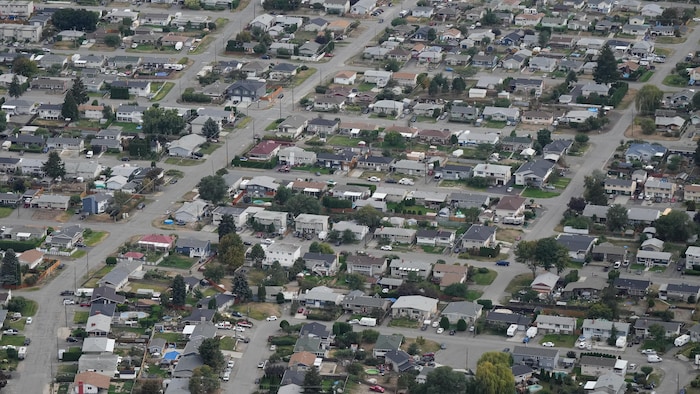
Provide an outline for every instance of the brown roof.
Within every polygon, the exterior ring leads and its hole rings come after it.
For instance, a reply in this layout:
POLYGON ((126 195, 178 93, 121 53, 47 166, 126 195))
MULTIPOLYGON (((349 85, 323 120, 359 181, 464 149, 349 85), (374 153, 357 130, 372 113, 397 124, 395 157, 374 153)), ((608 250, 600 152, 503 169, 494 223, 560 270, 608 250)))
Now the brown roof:
POLYGON ((18 255, 18 259, 22 262, 33 262, 41 258, 43 258, 44 254, 44 253, 38 250, 34 249, 30 249, 18 255))
POLYGON ((254 147, 248 154, 267 155, 269 154, 282 145, 274 141, 268 140, 267 141, 263 141, 254 147))
POLYGON ((694 192, 700 192, 700 185, 694 184, 690 185, 685 186, 685 190, 687 191, 694 192))
POLYGON ((440 285, 444 287, 448 286, 452 284, 461 283, 463 283, 465 277, 464 273, 460 274, 456 273, 446 273, 440 280, 440 285))
POLYGON ((395 72, 397 73, 393 73, 392 78, 395 79, 415 79, 417 76, 418 75, 414 73, 404 72, 395 72))
POLYGON ((313 188, 321 190, 325 190, 327 188, 327 184, 323 182, 313 182, 299 181, 295 181, 294 180, 292 189, 298 189, 313 188))
POLYGON ((503 196, 500 200, 496 207, 496 210, 500 209, 505 210, 517 210, 525 203, 526 199, 522 197, 518 196, 503 196))
POLYGON ((350 78, 356 75, 357 73, 354 71, 341 71, 337 73, 335 77, 342 78, 350 78))
POLYGON ((295 353, 290 357, 289 367, 293 367, 301 364, 302 365, 311 366, 314 364, 316 357, 313 353, 306 351, 295 353))
POLYGON ((347 129, 373 130, 375 130, 379 127, 375 124, 373 124, 358 122, 351 122, 341 121, 340 128, 347 129))
POLYGON ((463 274, 467 271, 468 267, 466 266, 459 265, 441 264, 435 264, 433 268, 433 272, 441 272, 448 273, 463 274))
POLYGON ((91 385, 101 389, 109 389, 110 383, 110 377, 94 372, 84 372, 75 375, 74 384, 82 383, 91 385))

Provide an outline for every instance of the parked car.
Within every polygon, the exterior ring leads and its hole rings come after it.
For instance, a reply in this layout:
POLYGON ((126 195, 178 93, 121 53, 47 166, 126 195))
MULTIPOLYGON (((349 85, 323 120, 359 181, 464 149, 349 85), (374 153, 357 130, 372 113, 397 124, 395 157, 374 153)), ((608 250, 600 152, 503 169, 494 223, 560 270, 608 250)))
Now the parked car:
POLYGON ((497 266, 509 266, 510 262, 503 260, 501 260, 496 263, 497 266))
POLYGON ((78 342, 78 339, 74 337, 70 337, 70 336, 66 338, 66 341, 72 343, 78 342))
POLYGON ((541 344, 543 345, 541 346, 548 347, 553 347, 556 345, 552 342, 545 342, 541 344))
POLYGON ((382 245, 380 249, 383 251, 391 251, 392 249, 392 247, 388 245, 384 245, 383 247, 382 245))
POLYGON ((371 182, 381 182, 381 178, 375 176, 371 176, 370 178, 369 176, 367 180, 371 182))
POLYGON ((33 320, 33 318, 32 317, 27 317, 26 320, 26 322, 24 323, 28 324, 32 324, 33 320))
POLYGON ((19 333, 19 331, 17 329, 11 328, 3 331, 3 335, 18 335, 19 333))
POLYGON ((63 301, 63 305, 74 305, 75 303, 75 301, 71 299, 64 299, 63 301))
POLYGON ((369 390, 374 392, 383 393, 385 392, 385 389, 379 385, 369 386, 369 390))
POLYGON ((271 316, 270 316, 265 319, 268 321, 276 321, 278 319, 277 316, 273 316, 275 315, 271 316))

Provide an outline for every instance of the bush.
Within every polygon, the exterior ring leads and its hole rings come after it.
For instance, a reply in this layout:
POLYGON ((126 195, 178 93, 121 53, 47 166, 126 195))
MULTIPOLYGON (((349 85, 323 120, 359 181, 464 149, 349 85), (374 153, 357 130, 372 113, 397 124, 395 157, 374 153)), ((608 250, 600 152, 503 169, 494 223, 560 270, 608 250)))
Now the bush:
POLYGON ((476 301, 477 303, 483 306, 483 308, 489 310, 493 308, 493 304, 492 300, 484 299, 480 299, 476 301))
POLYGON ((116 265, 117 263, 117 258, 113 256, 110 256, 106 258, 106 264, 109 265, 116 265))
POLYGON ((478 273, 481 274, 487 274, 489 273, 489 269, 485 267, 482 267, 478 268, 478 273))
POLYGON ((275 345, 278 346, 294 346, 296 342, 297 338, 292 337, 288 336, 283 336, 285 337, 273 337, 270 339, 270 343, 275 345))

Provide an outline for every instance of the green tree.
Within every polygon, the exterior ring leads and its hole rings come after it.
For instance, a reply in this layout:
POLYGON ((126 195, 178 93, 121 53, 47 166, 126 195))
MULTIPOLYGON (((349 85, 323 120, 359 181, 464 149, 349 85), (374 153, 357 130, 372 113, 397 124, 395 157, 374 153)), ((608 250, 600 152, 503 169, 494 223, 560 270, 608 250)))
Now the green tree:
POLYGON ((315 197, 303 194, 295 194, 290 197, 287 201, 284 207, 286 211, 291 213, 295 217, 301 214, 320 214, 321 210, 321 205, 319 199, 315 197))
POLYGON ((691 220, 685 212, 677 210, 673 210, 655 221, 654 226, 657 231, 657 236, 661 239, 668 242, 686 242, 691 234, 691 220))
POLYGON ((399 132, 395 131, 390 131, 385 134, 384 140, 384 146, 394 148, 401 148, 405 146, 405 140, 399 132))
POLYGON ((294 278, 300 273, 305 271, 306 269, 306 263, 303 257, 298 257, 295 261, 292 266, 289 270, 289 274, 290 278, 294 278))
POLYGON ((450 328, 450 324, 449 319, 445 316, 443 316, 440 321, 439 324, 439 326, 445 330, 447 330, 450 328))
POLYGON ((606 219, 606 224, 607 228, 611 231, 623 230, 627 226, 628 222, 628 218, 627 209, 624 205, 616 204, 609 208, 607 212, 606 219))
POLYGON ((342 242, 348 244, 356 242, 356 237, 354 233, 349 229, 347 229, 343 231, 342 236, 342 242))
POLYGON ((80 76, 78 76, 74 79, 70 90, 69 90, 74 99, 78 105, 84 104, 88 102, 89 100, 88 92, 80 76))
MULTIPOLYGON (((246 302, 252 300, 252 292, 248 284, 248 281, 245 275, 240 273, 236 273, 232 280, 232 291, 237 297, 241 302, 246 302)), ((260 287, 265 287, 261 285, 260 287)))
POLYGON ((665 337, 666 331, 664 327, 659 324, 652 324, 648 329, 651 338, 655 341, 660 344, 663 344, 665 337))
POLYGON ((365 279, 362 275, 356 274, 348 274, 345 278, 346 281, 348 286, 351 290, 360 290, 364 289, 365 285, 365 279))
POLYGON ((181 307, 185 305, 186 297, 186 285, 182 276, 178 274, 173 280, 172 285, 172 303, 174 306, 181 307))
POLYGON ((261 285, 259 287, 258 285, 257 294, 258 302, 265 302, 266 298, 266 287, 261 285))
POLYGON ((452 80, 452 88, 453 92, 458 93, 463 93, 466 89, 466 83, 462 77, 457 77, 452 80))
POLYGON ((64 9, 59 9, 54 12, 51 19, 53 26, 59 31, 67 30, 82 31, 88 33, 95 32, 99 19, 99 15, 95 12, 89 11, 85 9, 66 8, 64 9))
POLYGON ((21 273, 21 269, 20 264, 18 258, 13 249, 8 249, 5 254, 1 261, 0 270, 0 281, 5 285, 15 286, 22 284, 21 273))
POLYGON ((437 34, 435 29, 430 27, 427 33, 427 40, 431 42, 433 41, 437 38, 437 34))
POLYGON ((121 41, 121 40, 118 35, 113 34, 109 34, 104 37, 104 43, 109 47, 115 48, 120 45, 121 41))
POLYGON ((430 393, 451 394, 465 394, 467 387, 467 382, 464 373, 453 371, 451 367, 445 366, 436 368, 427 375, 426 382, 422 386, 429 390, 430 393))
POLYGON ((185 0, 184 3, 185 8, 192 10, 199 10, 201 7, 200 1, 198 0, 185 0))
POLYGON ((42 171, 49 177, 53 179, 60 177, 64 177, 66 173, 65 166, 57 151, 53 150, 49 154, 47 160, 42 167, 42 171))
POLYGON ((533 275, 533 279, 535 278, 538 265, 538 261, 536 255, 537 241, 526 241, 522 240, 517 244, 514 252, 516 261, 527 265, 530 270, 531 270, 533 275))
POLYGON ((384 66, 384 70, 388 71, 395 72, 399 71, 401 69, 401 65, 398 61, 394 59, 391 59, 386 62, 384 66))
POLYGON ((142 129, 144 133, 148 134, 179 135, 185 129, 186 123, 183 117, 178 114, 177 110, 173 109, 169 109, 167 110, 161 107, 152 107, 144 111, 142 122, 142 129))
POLYGON ((224 267, 220 264, 208 263, 203 273, 204 277, 216 283, 220 283, 221 279, 225 276, 225 272, 224 267))
POLYGON ((317 368, 309 368, 304 376, 303 387, 303 392, 306 394, 318 394, 322 393, 322 379, 317 368))
POLYGON ((467 292, 468 288, 466 284, 462 283, 454 283, 447 286, 443 291, 444 294, 453 297, 466 298, 468 294, 467 292))
POLYGON ((75 99, 70 91, 66 94, 61 110, 61 115, 64 119, 68 120, 75 121, 79 120, 79 114, 78 105, 75 99))
POLYGON ((381 224, 381 220, 382 216, 381 212, 374 208, 368 205, 367 205, 357 210, 354 216, 358 224, 364 225, 370 227, 371 229, 376 228, 381 224))
POLYGON ((22 95, 22 88, 18 78, 17 74, 15 74, 9 86, 8 90, 8 94, 12 97, 16 98, 22 95))
POLYGON ((477 363, 477 369, 475 378, 481 393, 488 394, 498 394, 508 392, 513 388, 514 377, 511 370, 510 359, 510 355, 502 352, 489 352, 483 354, 477 363))
POLYGON ((544 269, 548 270, 552 267, 556 267, 558 272, 562 272, 568 261, 568 251, 564 246, 560 244, 552 237, 548 238, 544 238, 537 241, 537 245, 534 252, 535 258, 544 269))
POLYGON ((225 365, 225 359, 223 354, 220 349, 220 342, 219 338, 208 338, 203 340, 198 349, 201 357, 204 364, 213 369, 211 370, 217 371, 221 370, 225 365))
POLYGON ((276 303, 282 305, 280 304, 284 304, 286 300, 285 299, 284 295, 282 292, 278 292, 276 296, 276 303))
POLYGON ((664 94, 657 86, 648 84, 643 86, 635 96, 635 106, 638 112, 642 115, 653 115, 657 109, 661 107, 661 102, 664 94))
POLYGON ((215 204, 222 200, 226 197, 227 189, 226 183, 223 177, 218 175, 212 175, 201 178, 197 186, 201 198, 215 204))
POLYGON ((243 264, 245 257, 245 247, 239 235, 234 233, 230 233, 220 239, 218 250, 218 256, 220 263, 224 265, 229 272, 233 272, 243 264))
POLYGON ((209 117, 203 125, 202 130, 202 134, 208 139, 215 139, 219 137, 220 129, 219 124, 209 117))
POLYGON ((192 376, 190 379, 188 388, 189 388, 191 394, 213 394, 217 392, 220 386, 220 380, 217 373, 208 366, 204 365, 193 370, 192 376))
POLYGON ((692 108, 690 109, 696 109, 694 110, 700 109, 700 91, 699 91, 695 93, 692 98, 692 108))
POLYGON ((591 305, 588 309, 586 314, 588 318, 593 319, 600 319, 613 320, 613 313, 612 309, 603 303, 599 302, 591 305))
POLYGON ((250 258, 256 262, 260 262, 265 259, 265 254, 264 250, 260 244, 254 244, 252 248, 250 254, 250 258))
POLYGON ((536 139, 542 147, 544 147, 550 143, 552 142, 551 133, 551 131, 547 129, 542 129, 537 132, 537 135, 536 139))
POLYGON ((607 197, 601 180, 600 180, 595 176, 587 176, 584 180, 584 197, 588 203, 595 205, 607 205, 607 197))
POLYGON ((14 59, 12 63, 12 72, 18 75, 21 75, 30 78, 38 73, 38 67, 36 62, 29 59, 25 57, 19 56, 14 59))
POLYGON ((468 326, 467 322, 464 319, 460 318, 457 323, 456 327, 456 331, 463 332, 467 330, 468 326))
POLYGON ((147 380, 141 380, 140 390, 136 391, 137 394, 153 394, 160 393, 162 385, 161 379, 145 379, 147 380))
POLYGON ((613 52, 607 44, 602 49, 597 60, 597 65, 593 75, 595 82, 603 84, 608 84, 616 82, 620 76, 616 60, 613 52))
POLYGON ((278 187, 274 197, 274 199, 279 205, 284 206, 289 198, 292 196, 292 190, 282 185, 278 187))
POLYGON ((235 229, 235 224, 233 216, 229 214, 222 215, 222 217, 217 229, 218 235, 220 240, 226 235, 231 233, 235 233, 236 227, 235 229))

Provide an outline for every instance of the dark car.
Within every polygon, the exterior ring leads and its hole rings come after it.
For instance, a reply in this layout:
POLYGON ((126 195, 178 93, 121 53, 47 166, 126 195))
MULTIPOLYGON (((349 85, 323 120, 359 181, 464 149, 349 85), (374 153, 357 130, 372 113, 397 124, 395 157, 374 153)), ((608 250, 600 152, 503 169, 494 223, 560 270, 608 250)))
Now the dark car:
POLYGON ((24 342, 24 346, 27 346, 31 344, 31 340, 30 338, 26 338, 25 336, 24 342))
POLYGON ((369 114, 370 110, 370 108, 369 107, 365 107, 362 112, 364 114, 369 114))
POLYGON ((421 331, 426 331, 428 327, 429 326, 424 324, 421 328, 421 331))
POLYGON ((261 56, 261 59, 265 59, 266 60, 270 59, 270 56, 268 55, 265 55, 261 56))
POLYGON ((243 317, 243 316, 240 312, 234 311, 233 313, 232 311, 232 315, 236 317, 243 317))
POLYGON ((252 244, 252 242, 248 241, 244 241, 244 245, 249 246, 253 245, 252 244))
POLYGON ((456 331, 454 330, 450 330, 449 332, 449 336, 450 335, 452 336, 456 334, 456 331))
POLYGON ((61 296, 70 296, 74 294, 74 292, 70 290, 65 290, 60 293, 61 296))
POLYGON ((503 260, 501 260, 496 263, 497 266, 509 266, 510 262, 503 260))
POLYGON ((415 115, 413 115, 410 120, 410 122, 415 123, 417 120, 417 116, 415 115))
POLYGON ((200 158, 204 156, 204 154, 200 152, 195 152, 192 154, 196 157, 199 157, 200 158))
POLYGON ((385 183, 389 183, 394 184, 398 182, 395 179, 391 178, 386 178, 385 181, 385 183))
POLYGON ((66 338, 67 342, 69 342, 73 343, 78 342, 78 339, 74 337, 68 337, 66 338))
POLYGON ((123 157, 122 156, 121 161, 127 162, 130 161, 130 158, 128 157, 123 157))

